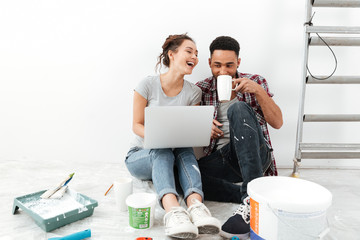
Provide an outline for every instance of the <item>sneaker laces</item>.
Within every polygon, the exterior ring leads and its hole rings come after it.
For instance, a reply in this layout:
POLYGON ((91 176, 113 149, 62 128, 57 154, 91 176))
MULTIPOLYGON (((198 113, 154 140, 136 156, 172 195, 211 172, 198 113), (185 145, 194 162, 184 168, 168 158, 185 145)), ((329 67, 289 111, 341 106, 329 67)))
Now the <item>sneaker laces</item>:
POLYGON ((191 212, 191 215, 195 215, 201 217, 206 217, 210 216, 211 218, 211 214, 208 208, 202 203, 198 200, 196 199, 192 199, 192 201, 194 204, 189 207, 188 211, 191 212))
POLYGON ((173 207, 171 211, 167 213, 164 217, 164 223, 166 226, 166 222, 168 218, 175 218, 176 220, 176 224, 178 224, 190 222, 190 218, 189 214, 184 208, 180 207, 173 207))
POLYGON ((246 197, 235 212, 232 214, 234 215, 238 214, 239 215, 244 219, 245 223, 249 224, 250 220, 250 197, 246 197))

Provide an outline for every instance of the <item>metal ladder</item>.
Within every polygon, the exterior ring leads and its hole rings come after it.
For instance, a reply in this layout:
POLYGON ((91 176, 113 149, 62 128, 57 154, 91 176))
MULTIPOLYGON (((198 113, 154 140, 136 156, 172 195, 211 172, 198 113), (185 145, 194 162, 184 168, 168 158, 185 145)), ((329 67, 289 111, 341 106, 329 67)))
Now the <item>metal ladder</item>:
POLYGON ((360 114, 304 114, 305 93, 307 84, 360 84, 360 76, 333 76, 325 80, 317 80, 316 78, 325 78, 325 76, 314 76, 308 75, 307 67, 309 46, 327 46, 319 37, 313 35, 317 33, 334 34, 342 34, 343 37, 321 37, 329 46, 360 46, 360 37, 354 37, 350 34, 360 34, 360 27, 326 26, 313 26, 311 22, 313 13, 313 7, 327 7, 350 8, 360 8, 360 0, 306 0, 306 20, 304 26, 304 51, 302 75, 301 98, 299 105, 299 111, 297 128, 296 143, 293 172, 292 177, 299 177, 299 170, 301 159, 341 159, 360 158, 360 144, 323 143, 306 143, 302 142, 303 134, 303 122, 360 122, 360 114), (345 37, 343 35, 351 35, 345 37))

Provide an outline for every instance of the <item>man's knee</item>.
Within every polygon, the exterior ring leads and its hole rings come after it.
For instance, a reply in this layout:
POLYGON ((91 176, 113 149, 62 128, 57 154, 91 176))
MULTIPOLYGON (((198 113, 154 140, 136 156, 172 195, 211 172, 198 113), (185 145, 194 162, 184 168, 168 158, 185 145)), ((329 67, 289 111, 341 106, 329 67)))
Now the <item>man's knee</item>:
POLYGON ((227 113, 228 117, 228 119, 230 119, 234 117, 236 117, 237 120, 239 116, 243 116, 245 117, 249 116, 253 114, 253 110, 246 102, 238 101, 230 106, 227 113))

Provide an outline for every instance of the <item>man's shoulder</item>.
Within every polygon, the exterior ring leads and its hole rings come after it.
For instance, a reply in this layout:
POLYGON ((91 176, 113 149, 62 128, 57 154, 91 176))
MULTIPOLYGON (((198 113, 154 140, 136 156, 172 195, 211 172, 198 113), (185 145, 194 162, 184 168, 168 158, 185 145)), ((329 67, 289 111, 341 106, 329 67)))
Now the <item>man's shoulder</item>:
POLYGON ((213 84, 213 77, 209 77, 201 81, 199 81, 195 84, 203 90, 210 89, 213 84))

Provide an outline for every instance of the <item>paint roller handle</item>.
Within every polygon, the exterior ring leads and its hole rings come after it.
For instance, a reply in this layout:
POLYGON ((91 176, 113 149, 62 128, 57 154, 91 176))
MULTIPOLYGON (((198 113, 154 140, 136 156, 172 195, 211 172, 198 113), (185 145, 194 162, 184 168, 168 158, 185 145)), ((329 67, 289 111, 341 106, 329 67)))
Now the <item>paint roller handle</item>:
POLYGON ((69 235, 62 237, 50 238, 47 240, 79 240, 91 237, 91 230, 89 229, 82 231, 69 235))

